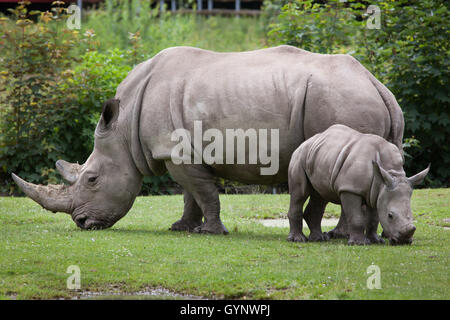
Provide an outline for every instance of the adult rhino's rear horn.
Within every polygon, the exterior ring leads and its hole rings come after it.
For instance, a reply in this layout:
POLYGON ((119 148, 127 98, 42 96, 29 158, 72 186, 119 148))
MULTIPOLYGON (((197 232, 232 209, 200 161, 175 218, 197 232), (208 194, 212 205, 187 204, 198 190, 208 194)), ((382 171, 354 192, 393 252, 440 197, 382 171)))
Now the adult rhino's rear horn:
POLYGON ((45 186, 32 184, 25 181, 13 173, 12 172, 12 177, 15 182, 24 193, 29 197, 39 204, 44 208, 53 212, 60 212, 71 213, 72 209, 72 197, 67 186, 63 185, 49 185, 45 186))
POLYGON ((71 163, 64 160, 58 160, 56 163, 56 167, 62 178, 70 184, 74 184, 77 180, 82 166, 77 163, 71 163))

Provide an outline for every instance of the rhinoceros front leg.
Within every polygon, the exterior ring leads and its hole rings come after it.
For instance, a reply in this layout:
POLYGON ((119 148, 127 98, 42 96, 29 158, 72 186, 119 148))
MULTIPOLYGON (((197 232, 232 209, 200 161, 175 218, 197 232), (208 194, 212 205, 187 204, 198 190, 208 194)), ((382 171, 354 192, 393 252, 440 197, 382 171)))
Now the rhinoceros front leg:
POLYGON ((347 192, 342 192, 340 195, 341 204, 345 213, 348 224, 349 239, 348 242, 349 245, 361 245, 370 244, 370 240, 366 237, 365 232, 368 222, 366 213, 362 207, 362 198, 358 195, 347 192))
POLYGON ((378 237, 377 231, 379 222, 378 213, 376 209, 369 208, 368 206, 364 206, 366 207, 366 212, 368 216, 368 221, 366 229, 366 235, 370 242, 370 243, 375 244, 384 244, 385 242, 379 235, 378 237))
POLYGON ((344 238, 344 239, 348 238, 348 227, 345 215, 345 213, 342 207, 341 208, 341 213, 337 226, 326 234, 333 239, 337 239, 344 238))
POLYGON ((215 178, 209 171, 209 170, 201 165, 182 164, 178 165, 173 164, 171 161, 166 161, 166 167, 173 179, 183 187, 185 191, 191 194, 203 214, 205 221, 201 224, 193 229, 194 232, 201 233, 224 234, 228 234, 227 230, 221 221, 220 216, 220 204, 218 191, 215 185, 215 178))
POLYGON ((184 190, 184 209, 182 218, 171 225, 170 230, 175 231, 184 231, 193 232, 195 228, 202 224, 203 214, 201 209, 198 205, 191 193, 184 190))

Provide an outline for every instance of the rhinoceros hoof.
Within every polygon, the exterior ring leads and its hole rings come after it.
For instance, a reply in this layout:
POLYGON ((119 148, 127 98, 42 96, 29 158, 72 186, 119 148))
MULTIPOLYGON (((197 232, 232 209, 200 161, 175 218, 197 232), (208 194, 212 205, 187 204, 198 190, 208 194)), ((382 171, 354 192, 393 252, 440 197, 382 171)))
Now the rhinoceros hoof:
POLYGON ((336 228, 332 230, 328 232, 327 231, 327 236, 328 235, 330 239, 347 239, 348 237, 348 233, 341 229, 337 228, 336 228))
POLYGON ((194 228, 194 232, 196 233, 209 234, 221 234, 226 235, 229 233, 225 226, 221 223, 215 222, 217 223, 210 223, 206 222, 194 228))
POLYGON ((326 233, 311 233, 309 237, 309 241, 318 242, 324 241, 328 241, 330 238, 330 236, 326 233))
POLYGON ((385 240, 377 235, 373 236, 369 236, 368 238, 371 244, 385 244, 385 240))
POLYGON ((348 245, 367 245, 371 244, 370 240, 367 238, 366 237, 362 238, 351 238, 351 236, 348 242, 348 245))
POLYGON ((300 233, 289 233, 287 240, 293 242, 307 242, 308 240, 306 236, 300 233))
POLYGON ((195 228, 201 224, 201 221, 197 223, 192 221, 193 222, 180 219, 174 223, 172 225, 169 229, 169 230, 174 231, 184 231, 193 232, 195 228))

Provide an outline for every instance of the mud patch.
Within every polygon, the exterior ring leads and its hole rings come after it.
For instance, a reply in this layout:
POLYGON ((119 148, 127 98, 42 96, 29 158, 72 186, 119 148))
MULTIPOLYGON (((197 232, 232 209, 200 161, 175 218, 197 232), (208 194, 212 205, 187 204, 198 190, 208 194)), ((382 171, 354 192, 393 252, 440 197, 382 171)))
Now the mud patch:
MULTIPOLYGON (((272 227, 285 228, 289 227, 289 220, 287 219, 265 219, 263 220, 258 220, 258 222, 267 227, 272 227)), ((322 219, 321 226, 324 227, 332 227, 336 226, 339 220, 340 219, 334 218, 330 218, 328 219, 322 219)), ((306 223, 303 224, 304 228, 308 228, 307 227, 306 223)))
POLYGON ((444 230, 450 230, 450 218, 445 218, 441 221, 443 221, 444 227, 443 225, 444 230))
POLYGON ((207 298, 199 296, 190 295, 173 292, 167 289, 163 288, 148 288, 135 292, 124 292, 119 290, 103 291, 96 292, 92 291, 85 291, 81 292, 76 296, 71 299, 76 300, 206 300, 207 298))

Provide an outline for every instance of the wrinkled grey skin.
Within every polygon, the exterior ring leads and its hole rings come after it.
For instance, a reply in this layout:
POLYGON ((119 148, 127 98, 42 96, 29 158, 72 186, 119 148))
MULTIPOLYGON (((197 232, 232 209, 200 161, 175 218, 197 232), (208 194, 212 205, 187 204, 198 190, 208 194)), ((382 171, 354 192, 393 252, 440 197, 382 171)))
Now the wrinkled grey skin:
POLYGON ((142 177, 162 174, 167 171, 184 189, 185 206, 182 218, 171 226, 172 231, 184 230, 219 234, 228 233, 220 219, 220 203, 215 181, 217 176, 248 183, 273 184, 286 181, 288 165, 292 153, 303 141, 337 123, 345 124, 362 132, 376 134, 389 140, 401 148, 404 121, 402 113, 393 95, 359 63, 349 55, 321 55, 288 46, 238 53, 219 53, 188 47, 169 48, 135 67, 117 89, 115 99, 106 102, 95 135, 95 148, 87 162, 81 165, 58 161, 56 167, 69 184, 68 186, 38 186, 29 184, 14 175, 15 180, 26 194, 49 210, 69 213, 80 228, 106 228, 112 225, 127 213, 140 189, 142 177), (279 172, 271 176, 262 176, 260 172, 261 164, 243 165, 215 165, 189 164, 175 165, 171 159, 171 151, 178 141, 171 141, 171 134, 176 128, 188 129, 193 137, 193 120, 202 120, 203 132, 210 128, 220 129, 225 136, 225 129, 279 129, 279 172))
POLYGON ((293 153, 288 172, 289 177, 290 203, 289 213, 290 233, 287 240, 300 242, 308 240, 302 231, 302 218, 306 221, 311 232, 309 240, 314 241, 328 240, 329 236, 321 232, 321 221, 326 204, 330 202, 341 204, 347 223, 349 237, 348 244, 368 244, 385 242, 376 234, 379 221, 382 226, 385 234, 390 240, 391 244, 400 244, 411 243, 415 229, 410 203, 413 186, 423 181, 429 170, 429 168, 408 179, 404 171, 402 154, 396 146, 376 135, 360 133, 344 125, 333 125, 322 133, 316 135, 306 141, 293 153), (303 206, 309 196, 310 200, 303 214, 303 206))

